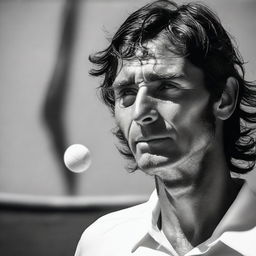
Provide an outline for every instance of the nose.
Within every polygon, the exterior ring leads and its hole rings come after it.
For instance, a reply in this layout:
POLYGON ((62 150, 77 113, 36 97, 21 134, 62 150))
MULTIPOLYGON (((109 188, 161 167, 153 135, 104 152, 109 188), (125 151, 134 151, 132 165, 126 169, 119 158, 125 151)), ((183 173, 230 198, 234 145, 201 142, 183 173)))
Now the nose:
POLYGON ((158 118, 158 113, 155 107, 155 104, 152 98, 148 94, 148 88, 145 86, 140 86, 136 98, 135 103, 133 116, 133 120, 140 125, 146 125, 155 122, 158 118))

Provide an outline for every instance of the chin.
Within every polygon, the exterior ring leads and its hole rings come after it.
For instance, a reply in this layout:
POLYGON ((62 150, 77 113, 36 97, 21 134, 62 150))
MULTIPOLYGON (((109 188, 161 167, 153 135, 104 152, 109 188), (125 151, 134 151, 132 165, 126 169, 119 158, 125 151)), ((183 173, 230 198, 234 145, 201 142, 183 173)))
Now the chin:
POLYGON ((147 153, 148 154, 143 154, 137 161, 140 171, 141 170, 145 173, 149 175, 157 175, 161 176, 161 173, 165 173, 166 171, 170 171, 171 166, 178 160, 176 159, 171 159, 167 157, 164 156, 154 155, 147 153))

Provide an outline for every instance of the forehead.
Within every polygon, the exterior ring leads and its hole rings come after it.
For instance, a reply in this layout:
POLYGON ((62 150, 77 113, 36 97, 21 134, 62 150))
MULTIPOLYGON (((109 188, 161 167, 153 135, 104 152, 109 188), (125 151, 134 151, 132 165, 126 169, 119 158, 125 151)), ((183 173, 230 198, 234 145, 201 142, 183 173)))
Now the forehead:
POLYGON ((149 82, 153 80, 156 80, 160 77, 185 77, 189 79, 203 79, 203 74, 202 70, 193 65, 190 61, 183 57, 178 56, 172 51, 170 46, 167 45, 159 40, 155 40, 147 43, 147 44, 137 50, 133 59, 126 60, 122 60, 119 64, 118 72, 114 82, 114 84, 131 83, 149 82), (148 52, 145 58, 143 52, 145 50, 148 52))

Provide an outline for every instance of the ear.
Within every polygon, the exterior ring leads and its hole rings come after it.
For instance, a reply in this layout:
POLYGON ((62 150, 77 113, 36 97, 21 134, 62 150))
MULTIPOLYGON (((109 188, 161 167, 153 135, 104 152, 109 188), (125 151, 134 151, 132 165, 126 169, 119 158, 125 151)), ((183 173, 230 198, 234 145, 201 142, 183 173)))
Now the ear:
POLYGON ((229 77, 226 81, 226 84, 222 94, 220 98, 217 102, 215 102, 213 107, 215 116, 221 120, 225 120, 229 118, 233 113, 235 109, 237 102, 239 90, 239 85, 237 80, 233 77, 229 77))

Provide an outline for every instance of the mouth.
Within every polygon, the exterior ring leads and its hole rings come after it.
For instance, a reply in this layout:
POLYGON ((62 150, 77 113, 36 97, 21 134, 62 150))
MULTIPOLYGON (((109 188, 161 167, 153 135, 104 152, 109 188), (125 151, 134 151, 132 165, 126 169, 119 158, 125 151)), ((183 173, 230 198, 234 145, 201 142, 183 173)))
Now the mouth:
POLYGON ((172 139, 168 136, 151 136, 147 137, 140 137, 135 140, 135 144, 142 143, 158 143, 163 142, 167 140, 172 139))

